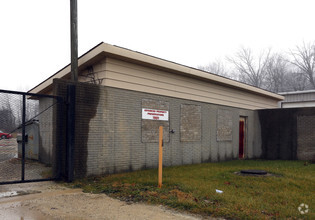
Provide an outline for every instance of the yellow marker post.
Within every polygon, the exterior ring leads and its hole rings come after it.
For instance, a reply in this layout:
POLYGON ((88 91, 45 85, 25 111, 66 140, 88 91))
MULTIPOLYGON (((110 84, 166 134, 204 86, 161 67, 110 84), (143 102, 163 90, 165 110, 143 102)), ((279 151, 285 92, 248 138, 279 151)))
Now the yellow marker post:
POLYGON ((159 159, 158 176, 158 187, 161 188, 162 186, 162 165, 163 149, 162 145, 163 141, 163 126, 160 126, 159 129, 159 159))

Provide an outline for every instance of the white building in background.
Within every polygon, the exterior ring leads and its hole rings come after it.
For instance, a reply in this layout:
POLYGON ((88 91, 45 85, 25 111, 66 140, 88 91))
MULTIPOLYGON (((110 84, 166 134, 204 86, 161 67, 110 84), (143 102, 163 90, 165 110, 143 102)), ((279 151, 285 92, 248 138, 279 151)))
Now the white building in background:
POLYGON ((304 90, 306 91, 301 91, 287 92, 279 93, 279 95, 281 95, 285 97, 285 99, 279 102, 279 107, 282 108, 290 108, 309 107, 315 107, 315 90, 304 90))

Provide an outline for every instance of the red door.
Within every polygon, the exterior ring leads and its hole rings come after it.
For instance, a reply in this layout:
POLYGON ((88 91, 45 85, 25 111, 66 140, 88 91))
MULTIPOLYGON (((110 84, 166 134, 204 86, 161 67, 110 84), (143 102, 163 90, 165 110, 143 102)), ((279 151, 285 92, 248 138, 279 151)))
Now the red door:
POLYGON ((244 158, 244 154, 245 142, 245 118, 240 118, 239 125, 239 158, 242 159, 244 158))

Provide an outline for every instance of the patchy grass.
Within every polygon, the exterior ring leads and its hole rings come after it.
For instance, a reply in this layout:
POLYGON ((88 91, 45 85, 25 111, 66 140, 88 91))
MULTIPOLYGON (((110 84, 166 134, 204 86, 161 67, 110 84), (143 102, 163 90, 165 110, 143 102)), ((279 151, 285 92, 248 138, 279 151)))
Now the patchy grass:
POLYGON ((45 170, 40 173, 41 177, 45 179, 52 178, 53 178, 53 173, 52 169, 48 169, 50 170, 45 170))
POLYGON ((185 210, 189 212, 203 215, 239 219, 247 218, 256 219, 291 218, 292 219, 302 218, 309 219, 315 218, 314 212, 315 206, 314 196, 315 184, 315 164, 311 164, 298 161, 284 161, 239 160, 226 162, 192 165, 163 168, 163 186, 161 189, 157 188, 157 178, 158 174, 156 169, 140 171, 129 173, 109 175, 101 177, 91 177, 75 181, 71 186, 83 188, 84 192, 99 193, 106 193, 107 195, 127 201, 140 202, 144 202, 152 204, 161 204, 179 210, 185 210), (243 169, 262 169, 276 175, 266 177, 248 176, 243 176, 237 175, 234 173, 243 169), (298 211, 298 206, 302 203, 308 204, 309 208, 308 213, 303 215, 298 211), (216 189, 223 190, 222 194, 216 193, 216 189))

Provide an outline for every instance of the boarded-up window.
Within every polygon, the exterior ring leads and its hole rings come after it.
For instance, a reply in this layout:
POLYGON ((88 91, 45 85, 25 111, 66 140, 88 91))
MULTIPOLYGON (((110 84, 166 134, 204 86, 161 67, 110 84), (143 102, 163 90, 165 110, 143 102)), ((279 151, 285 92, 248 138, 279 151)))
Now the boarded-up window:
POLYGON ((181 106, 180 133, 180 140, 183 141, 200 141, 201 139, 201 106, 195 105, 182 104, 181 106))
POLYGON ((219 109, 217 113, 217 141, 232 141, 232 115, 231 111, 227 110, 219 109))
POLYGON ((143 99, 142 102, 142 107, 141 111, 143 111, 143 109, 150 111, 154 114, 158 113, 160 110, 164 116, 158 117, 160 116, 154 117, 151 118, 153 119, 143 119, 142 117, 142 141, 143 143, 147 143, 158 142, 159 138, 159 126, 163 126, 163 141, 165 142, 169 142, 169 119, 165 121, 165 111, 167 111, 169 118, 169 103, 164 101, 153 100, 147 99, 143 99))
POLYGON ((297 149, 297 158, 300 160, 315 160, 315 150, 314 146, 315 140, 315 117, 313 116, 298 116, 297 119, 297 130, 298 136, 297 140, 298 144, 297 149))

